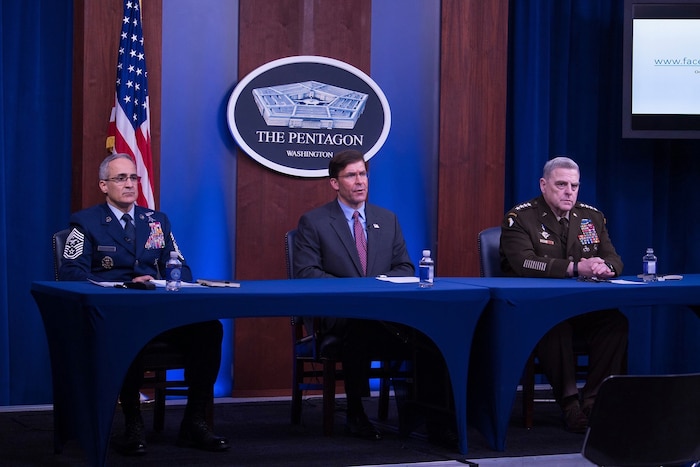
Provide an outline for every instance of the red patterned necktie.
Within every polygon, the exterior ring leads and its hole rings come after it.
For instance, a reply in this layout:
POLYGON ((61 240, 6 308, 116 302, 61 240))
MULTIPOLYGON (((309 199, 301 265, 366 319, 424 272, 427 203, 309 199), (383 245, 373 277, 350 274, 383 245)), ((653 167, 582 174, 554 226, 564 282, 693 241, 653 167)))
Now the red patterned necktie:
POLYGON ((362 225, 359 219, 359 212, 355 210, 353 214, 354 224, 353 223, 354 230, 355 242, 363 272, 363 275, 366 275, 367 271, 367 247, 366 240, 362 226, 362 225))

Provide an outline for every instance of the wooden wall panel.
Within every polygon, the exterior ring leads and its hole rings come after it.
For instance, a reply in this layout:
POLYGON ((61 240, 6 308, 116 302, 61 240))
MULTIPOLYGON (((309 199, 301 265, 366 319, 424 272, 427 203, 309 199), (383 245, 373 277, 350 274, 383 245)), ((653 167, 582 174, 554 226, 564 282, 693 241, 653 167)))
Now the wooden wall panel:
MULTIPOLYGON (((239 77, 242 78, 257 67, 275 59, 297 55, 322 55, 347 62, 368 73, 370 60, 370 36, 371 0, 340 2, 333 0, 266 0, 262 15, 260 0, 240 0, 239 21, 239 77)), ((237 205, 236 276, 237 280, 286 278, 283 237, 286 231, 295 227, 301 214, 332 199, 333 193, 326 179, 312 179, 293 177, 277 173, 257 163, 240 150, 237 155, 237 205)), ((289 319, 240 319, 236 321, 234 348, 234 394, 238 396, 288 394, 291 386, 291 332, 289 319)))
POLYGON ((500 224, 504 211, 504 171, 506 120, 508 0, 442 0, 441 54, 438 219, 436 274, 443 276, 478 276, 477 233, 485 227, 500 224))
MULTIPOLYGON (((107 154, 105 144, 110 113, 114 102, 117 54, 123 9, 123 0, 74 0, 73 88, 72 131, 72 212, 104 201, 104 196, 98 188, 98 165, 107 154)), ((151 117, 154 193, 157 207, 159 202, 160 156, 160 139, 162 20, 162 0, 144 0, 142 13, 147 67, 151 117)))
MULTIPOLYGON (((503 212, 503 190, 508 0, 442 0, 441 87, 438 237, 438 275, 477 275, 478 271, 475 242, 479 229, 499 222, 503 212)), ((241 78, 255 68, 274 59, 295 55, 323 55, 347 62, 370 74, 371 0, 340 2, 333 0, 266 0, 264 14, 260 14, 261 4, 258 0, 240 0, 239 73, 241 78)), ((104 145, 114 90, 116 56, 122 4, 120 0, 76 0, 74 5, 73 196, 73 211, 103 201, 96 182, 97 167, 106 153, 104 145)), ((279 174, 267 169, 239 151, 238 155, 236 275, 238 279, 285 278, 283 233, 295 227, 300 214, 333 198, 326 179, 304 179, 279 174)), ((235 352, 235 394, 288 394, 291 379, 290 328, 287 319, 249 319, 236 321, 235 352)), ((148 67, 156 204, 159 200, 162 18, 162 0, 143 1, 145 43, 148 67)))

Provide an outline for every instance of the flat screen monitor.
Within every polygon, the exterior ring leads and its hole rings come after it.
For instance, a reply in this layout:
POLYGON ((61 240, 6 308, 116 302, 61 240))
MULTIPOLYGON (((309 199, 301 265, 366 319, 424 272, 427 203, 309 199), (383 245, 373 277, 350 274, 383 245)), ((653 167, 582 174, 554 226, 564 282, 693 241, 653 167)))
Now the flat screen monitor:
POLYGON ((625 0, 623 53, 623 138, 682 138, 693 139, 700 138, 700 0, 625 0))

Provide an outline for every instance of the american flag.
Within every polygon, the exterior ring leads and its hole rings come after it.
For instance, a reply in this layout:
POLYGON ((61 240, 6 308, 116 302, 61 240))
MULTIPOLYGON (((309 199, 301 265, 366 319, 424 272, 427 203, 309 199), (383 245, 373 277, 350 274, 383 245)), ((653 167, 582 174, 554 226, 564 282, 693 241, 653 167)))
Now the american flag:
POLYGON ((107 148, 116 153, 127 153, 134 159, 141 182, 137 204, 151 209, 155 209, 152 175, 152 161, 150 131, 150 116, 147 83, 147 76, 139 0, 124 0, 124 13, 119 45, 116 82, 115 105, 112 109, 108 131, 107 148))

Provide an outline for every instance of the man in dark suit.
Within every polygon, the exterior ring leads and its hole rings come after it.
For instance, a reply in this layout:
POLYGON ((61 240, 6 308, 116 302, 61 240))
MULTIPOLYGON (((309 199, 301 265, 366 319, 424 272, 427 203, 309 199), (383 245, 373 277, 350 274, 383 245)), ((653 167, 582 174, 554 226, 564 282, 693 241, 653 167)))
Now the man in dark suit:
MULTIPOLYGON (((336 199, 303 215, 299 220, 294 248, 294 278, 326 278, 392 276, 415 276, 415 268, 409 257, 398 219, 392 211, 367 203, 368 189, 368 167, 361 152, 349 150, 337 153, 329 163, 330 186, 337 194, 336 199)), ((372 352, 406 352, 408 336, 414 335, 412 331, 398 326, 371 320, 325 318, 325 332, 339 336, 341 341, 341 358, 345 375, 345 388, 347 399, 347 414, 346 431, 352 435, 370 439, 381 439, 382 435, 369 421, 363 409, 362 397, 367 391, 367 374, 372 352)), ((432 385, 431 375, 427 375, 422 381, 432 385)), ((426 346, 430 344, 419 337, 426 346)))
MULTIPOLYGON (((113 154, 104 159, 99 168, 99 187, 106 197, 106 203, 74 213, 70 221, 71 228, 63 253, 63 261, 59 274, 60 280, 128 281, 145 282, 160 278, 160 271, 164 271, 171 251, 176 251, 183 264, 181 280, 192 281, 192 275, 175 241, 169 220, 164 213, 136 206, 139 178, 136 174, 136 166, 128 154, 113 154)), ((169 330, 155 338, 180 349, 189 356, 184 375, 188 385, 188 400, 177 441, 178 445, 213 451, 227 450, 230 442, 225 438, 215 435, 206 422, 205 407, 213 395, 213 388, 220 365, 223 330, 220 321, 210 321, 185 326, 169 330)), ((120 394, 120 400, 125 419, 125 437, 114 444, 117 449, 126 455, 142 455, 147 451, 143 423, 140 411, 140 389, 144 374, 142 360, 138 355, 127 372, 120 394)))

